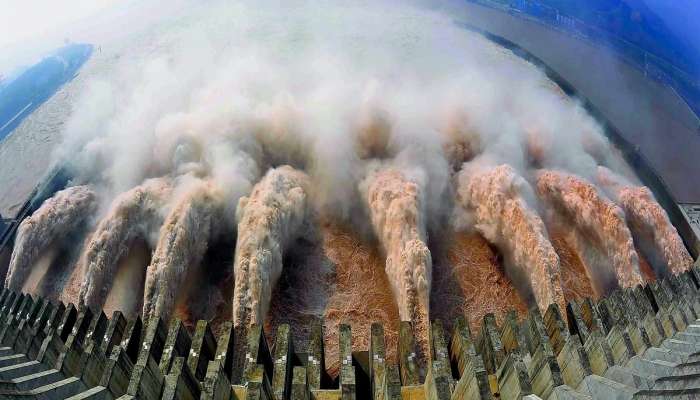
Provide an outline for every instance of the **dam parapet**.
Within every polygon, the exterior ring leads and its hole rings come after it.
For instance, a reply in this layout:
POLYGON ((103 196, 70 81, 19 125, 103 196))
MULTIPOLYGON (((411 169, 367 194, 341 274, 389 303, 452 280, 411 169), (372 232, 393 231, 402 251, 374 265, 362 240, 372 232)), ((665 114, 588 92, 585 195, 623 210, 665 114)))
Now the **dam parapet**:
POLYGON ((314 325, 308 345, 295 344, 289 325, 279 325, 271 344, 258 324, 244 330, 227 321, 215 336, 208 321, 198 321, 190 332, 177 317, 167 323, 159 317, 127 319, 118 310, 108 318, 103 312, 4 289, 0 297, 0 398, 85 399, 323 399, 535 399, 662 398, 679 395, 700 396, 700 267, 679 274, 668 276, 643 286, 618 290, 600 300, 569 301, 564 309, 553 303, 543 314, 535 307, 520 319, 511 311, 499 326, 493 314, 485 315, 478 330, 471 330, 465 317, 457 317, 448 333, 440 319, 431 321, 429 336, 430 353, 425 361, 418 358, 412 323, 403 322, 400 327, 397 364, 387 360, 383 325, 372 323, 368 349, 352 348, 351 326, 340 324, 338 345, 341 365, 337 378, 326 374, 322 325, 314 325))

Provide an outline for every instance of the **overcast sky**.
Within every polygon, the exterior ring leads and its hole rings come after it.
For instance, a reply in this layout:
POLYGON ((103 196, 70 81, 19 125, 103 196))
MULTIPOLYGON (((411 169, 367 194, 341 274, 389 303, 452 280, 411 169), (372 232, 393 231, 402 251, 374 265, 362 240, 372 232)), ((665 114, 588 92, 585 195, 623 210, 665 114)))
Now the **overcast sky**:
POLYGON ((67 39, 72 40, 80 40, 80 34, 90 29, 89 23, 90 18, 114 8, 119 5, 130 3, 132 0, 0 0, 0 74, 9 74, 18 67, 33 64, 44 56, 58 47, 67 39))
POLYGON ((2 48, 25 41, 35 39, 52 32, 62 30, 70 25, 115 5, 115 3, 124 2, 124 0, 0 0, 0 48, 2 48))
MULTIPOLYGON (((134 27, 134 16, 138 16, 142 19, 153 19, 155 15, 170 11, 188 0, 170 0, 166 2, 155 0, 0 0, 0 73, 8 74, 16 67, 36 62, 40 58, 58 47, 66 40, 94 42, 105 38, 109 32, 125 31, 134 27), (110 15, 123 17, 127 12, 131 18, 110 18, 110 15), (164 9, 163 4, 169 4, 164 9)), ((657 13, 678 36, 682 37, 700 51, 700 26, 695 18, 686 18, 687 15, 698 15, 700 11, 700 0, 644 0, 653 11, 657 13)))
POLYGON ((191 3, 192 0, 5 0, 0 0, 0 74, 10 74, 19 67, 33 64, 62 45, 65 40, 99 45, 112 39, 116 39, 144 27, 169 14, 175 13, 184 4, 191 3))

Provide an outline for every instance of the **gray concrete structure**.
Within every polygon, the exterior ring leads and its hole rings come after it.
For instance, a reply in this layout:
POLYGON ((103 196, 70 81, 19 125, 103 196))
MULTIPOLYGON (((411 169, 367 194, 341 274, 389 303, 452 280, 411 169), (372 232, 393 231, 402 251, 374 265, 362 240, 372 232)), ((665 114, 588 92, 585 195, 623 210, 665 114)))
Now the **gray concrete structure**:
POLYGON ((177 318, 166 328, 161 318, 153 318, 144 325, 138 317, 127 322, 119 311, 108 320, 102 312, 68 306, 3 289, 0 296, 0 398, 83 399, 319 399, 521 399, 597 399, 696 398, 700 392, 700 267, 633 289, 618 290, 600 301, 568 302, 564 313, 555 303, 543 314, 534 308, 520 322, 513 311, 499 324, 492 315, 485 316, 477 338, 473 336, 463 316, 454 321, 454 329, 449 336, 440 320, 430 323, 429 353, 424 361, 415 356, 415 337, 410 323, 402 323, 398 347, 399 363, 387 362, 383 326, 372 324, 368 349, 353 349, 350 326, 341 324, 338 347, 342 363, 336 383, 324 377, 322 326, 313 327, 309 348, 296 350, 289 326, 283 325, 277 331, 271 354, 260 325, 244 329, 225 324, 218 338, 213 335, 206 321, 198 321, 191 334, 177 318), (240 340, 244 361, 235 361, 236 341, 240 340), (368 373, 369 386, 362 385, 358 374, 368 373), (241 375, 242 382, 231 384, 231 376, 241 375), (242 372, 235 371, 236 365, 243 365, 242 372))

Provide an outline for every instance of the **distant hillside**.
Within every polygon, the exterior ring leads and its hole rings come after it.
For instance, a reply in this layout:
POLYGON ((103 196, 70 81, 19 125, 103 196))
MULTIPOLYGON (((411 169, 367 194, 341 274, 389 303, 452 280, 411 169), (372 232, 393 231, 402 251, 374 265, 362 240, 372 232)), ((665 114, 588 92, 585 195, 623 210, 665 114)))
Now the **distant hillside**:
POLYGON ((61 86, 75 77, 78 71, 92 53, 93 47, 88 44, 71 44, 60 49, 50 56, 44 59, 35 65, 26 69, 18 76, 13 79, 7 79, 0 88, 0 141, 4 138, 38 107, 55 93, 61 86))

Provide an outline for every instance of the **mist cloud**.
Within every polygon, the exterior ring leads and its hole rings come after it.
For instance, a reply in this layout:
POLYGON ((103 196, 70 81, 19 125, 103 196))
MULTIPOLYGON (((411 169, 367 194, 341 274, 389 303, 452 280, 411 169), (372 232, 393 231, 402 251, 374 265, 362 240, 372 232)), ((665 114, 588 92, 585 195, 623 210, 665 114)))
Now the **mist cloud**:
MULTIPOLYGON (((455 230, 476 229, 517 263, 531 262, 513 238, 532 238, 542 252, 535 273, 546 272, 551 281, 533 285, 539 307, 561 300, 557 262, 540 216, 541 210, 570 204, 549 192, 571 188, 570 184, 544 179, 541 170, 572 177, 577 182, 594 182, 600 164, 629 180, 635 180, 599 126, 575 99, 568 98, 539 69, 474 33, 454 25, 448 16, 410 5, 385 2, 356 5, 328 5, 301 1, 285 3, 214 1, 144 30, 97 56, 110 67, 89 80, 63 131, 64 141, 54 155, 57 163, 69 163, 77 183, 90 184, 101 200, 96 231, 114 216, 114 202, 152 179, 169 181, 169 190, 157 207, 155 222, 142 232, 157 254, 149 268, 145 312, 170 313, 180 282, 222 230, 238 231, 235 259, 234 317, 245 325, 263 320, 270 292, 280 274, 284 251, 310 213, 348 224, 380 240, 403 319, 427 320, 432 261, 428 245, 429 232, 440 232, 448 222, 455 230), (506 203, 525 217, 521 232, 492 231, 504 223, 499 213, 506 203), (489 185, 489 172, 474 166, 507 169, 509 179, 489 185), (256 299, 251 310, 242 307, 246 296, 256 299), (395 244, 410 240, 410 250, 395 244)), ((618 235, 599 252, 614 258, 614 243, 624 242, 624 258, 615 270, 624 286, 640 282, 632 240, 618 235)), ((592 187, 598 197, 581 199, 578 209, 599 211, 612 201, 592 187)), ((618 208, 603 215, 614 217, 616 233, 627 230, 625 216, 618 208)), ((596 220, 578 221, 571 211, 581 230, 591 229, 596 220)), ((102 296, 109 287, 94 287, 102 296)))

